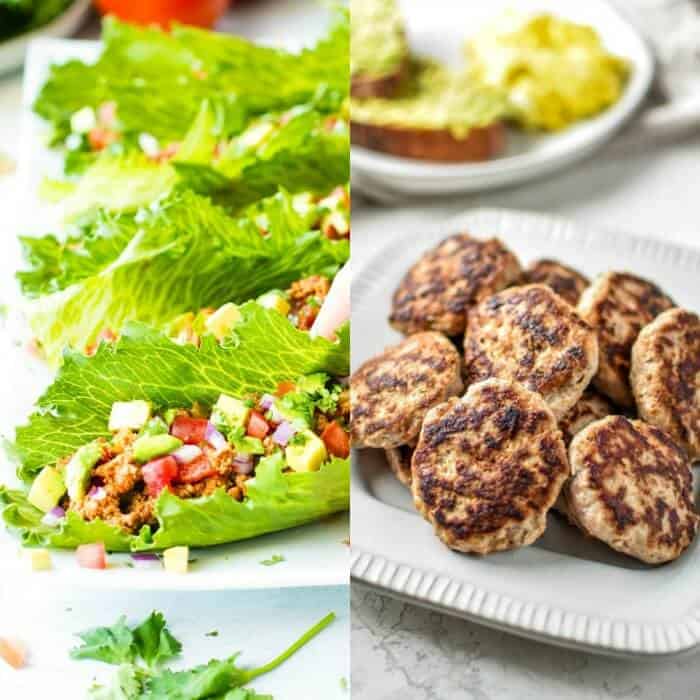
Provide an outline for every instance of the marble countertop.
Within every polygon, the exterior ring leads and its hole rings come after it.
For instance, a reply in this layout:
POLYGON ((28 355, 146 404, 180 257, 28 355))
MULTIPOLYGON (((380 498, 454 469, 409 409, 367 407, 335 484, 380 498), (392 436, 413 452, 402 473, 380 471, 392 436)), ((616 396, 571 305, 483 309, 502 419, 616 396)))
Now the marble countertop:
MULTIPOLYGON (((354 700, 594 700, 631 698, 645 700, 700 699, 700 656, 696 655, 658 660, 626 661, 545 645, 396 601, 353 583, 351 599, 352 639, 351 651, 354 700)), ((381 244, 384 232, 404 228, 407 237, 420 236, 420 228, 475 206, 493 206, 554 213, 624 231, 672 240, 695 246, 700 245, 700 198, 696 182, 700 182, 700 134, 683 142, 643 145, 626 149, 607 147, 587 161, 569 170, 519 188, 505 189, 482 195, 428 200, 409 199, 396 208, 374 205, 355 196, 353 204, 353 259, 356 264, 381 244)), ((355 510, 352 517, 363 517, 355 510)))

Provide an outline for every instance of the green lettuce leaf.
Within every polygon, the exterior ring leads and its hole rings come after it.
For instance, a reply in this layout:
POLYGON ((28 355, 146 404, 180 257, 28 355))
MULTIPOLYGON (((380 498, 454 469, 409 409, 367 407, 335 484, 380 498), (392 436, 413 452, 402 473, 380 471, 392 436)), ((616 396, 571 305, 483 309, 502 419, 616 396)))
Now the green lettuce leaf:
POLYGON ((194 311, 206 306, 217 307, 231 300, 238 304, 273 288, 283 288, 306 274, 331 274, 349 257, 348 241, 328 241, 319 231, 306 231, 307 222, 295 212, 290 196, 283 192, 262 203, 249 218, 231 219, 222 209, 193 193, 184 190, 130 217, 99 216, 95 227, 62 245, 55 238, 23 239, 33 267, 19 275, 25 295, 43 295, 27 303, 26 310, 31 327, 52 364, 58 364, 65 346, 82 350, 94 342, 106 327, 118 332, 127 321, 139 321, 160 327, 183 312, 194 311), (256 219, 264 215, 269 235, 262 236, 256 219))
POLYGON ((54 125, 57 142, 70 133, 70 116, 85 106, 97 107, 107 101, 115 101, 120 125, 123 131, 146 132, 165 142, 181 140, 205 99, 212 95, 244 101, 248 109, 258 113, 282 109, 312 100, 322 86, 329 109, 337 109, 348 92, 349 60, 349 17, 347 11, 338 10, 328 35, 314 47, 295 54, 283 50, 257 46, 243 39, 185 27, 174 27, 170 34, 149 28, 138 28, 108 17, 103 24, 104 51, 93 66, 74 60, 53 67, 34 105, 35 111, 54 125))
MULTIPOLYGON (((130 325, 118 343, 101 345, 93 358, 71 352, 26 425, 17 428, 13 453, 20 463, 18 475, 30 482, 43 466, 71 453, 86 442, 104 435, 113 401, 139 399, 150 400, 160 410, 191 405, 195 401, 211 406, 221 392, 236 395, 274 390, 279 382, 322 371, 338 377, 348 374, 349 336, 346 326, 335 344, 294 329, 282 315, 251 302, 241 307, 243 319, 223 346, 206 337, 200 347, 178 345, 164 336, 143 325, 130 325)), ((27 502, 24 492, 0 487, 0 500, 5 505, 3 516, 7 524, 20 532, 25 544, 69 548, 88 542, 102 541, 112 551, 161 549, 177 545, 205 546, 244 539, 300 525, 349 507, 349 460, 334 459, 316 472, 282 472, 282 460, 269 458, 259 463, 255 478, 247 482, 247 498, 240 503, 221 490, 202 498, 181 499, 164 490, 156 503, 157 531, 145 526, 138 535, 128 535, 100 520, 85 522, 72 511, 56 530, 41 523, 42 513, 27 502)))

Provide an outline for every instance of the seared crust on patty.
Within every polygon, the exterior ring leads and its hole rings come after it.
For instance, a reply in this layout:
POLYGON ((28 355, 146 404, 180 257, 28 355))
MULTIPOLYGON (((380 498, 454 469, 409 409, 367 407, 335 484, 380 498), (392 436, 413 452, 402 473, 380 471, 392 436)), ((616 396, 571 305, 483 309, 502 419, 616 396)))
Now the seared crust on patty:
POLYGON ((586 277, 574 269, 554 260, 548 259, 540 259, 529 265, 523 273, 522 284, 543 284, 551 288, 571 305, 576 306, 582 293, 591 282, 586 277))
POLYGON ((691 460, 700 459, 700 319, 697 314, 677 308, 663 312, 641 331, 632 349, 630 381, 640 417, 671 435, 687 452, 691 460))
POLYGON ((691 467, 684 451, 664 432, 641 421, 628 419, 622 416, 611 416, 591 424, 575 437, 570 447, 569 455, 573 475, 566 489, 566 499, 570 515, 584 532, 603 541, 614 549, 649 563, 658 564, 675 559, 688 547, 696 533, 699 518, 694 510, 691 467))
POLYGON ((615 409, 612 403, 590 386, 584 392, 582 396, 572 408, 560 419, 559 424, 566 446, 570 444, 576 434, 591 423, 615 413, 615 409))
POLYGON ((465 397, 451 399, 431 410, 425 418, 412 463, 412 491, 416 507, 434 527, 439 538, 452 549, 483 554, 528 545, 535 541, 545 530, 547 512, 555 501, 569 472, 566 451, 553 414, 541 397, 515 382, 490 379, 470 387, 465 397))
POLYGON ((355 447, 373 447, 388 448, 413 443, 418 435, 423 418, 429 409, 463 390, 460 356, 451 341, 440 333, 426 332, 411 336, 364 363, 351 377, 351 438, 355 447))
POLYGON ((410 488, 411 484, 411 466, 412 456, 415 448, 407 445, 403 445, 398 447, 385 449, 385 453, 389 466, 399 481, 410 488))
POLYGON ((576 313, 573 308, 551 289, 543 285, 528 285, 508 289, 490 297, 469 311, 464 345, 465 353, 465 373, 467 385, 491 377, 521 382, 527 389, 541 393, 559 420, 578 400, 596 372, 598 361, 598 347, 595 333, 576 313))
POLYGON ((394 328, 406 334, 432 329, 444 332, 448 335, 458 335, 464 331, 467 310, 485 298, 512 284, 520 277, 521 271, 517 258, 498 239, 476 240, 466 233, 451 236, 423 255, 408 271, 393 296, 393 303, 389 321, 394 328))
POLYGON ((628 273, 608 272, 595 280, 582 295, 577 308, 580 315, 596 330, 600 349, 599 367, 594 382, 596 388, 622 407, 634 407, 634 401, 629 382, 631 349, 641 329, 662 312, 673 307, 675 303, 654 284, 628 273))

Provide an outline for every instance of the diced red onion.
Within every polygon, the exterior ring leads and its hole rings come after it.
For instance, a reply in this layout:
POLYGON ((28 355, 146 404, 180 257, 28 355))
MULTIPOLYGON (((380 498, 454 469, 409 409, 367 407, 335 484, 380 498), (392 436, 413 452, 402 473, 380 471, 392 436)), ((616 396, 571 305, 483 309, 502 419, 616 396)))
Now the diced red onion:
POLYGON ((217 450, 224 449, 228 444, 225 437, 219 432, 211 422, 208 422, 205 434, 205 440, 213 447, 217 450))
POLYGON ((92 486, 88 493, 88 497, 93 500, 102 501, 107 495, 106 490, 101 486, 92 486))
POLYGON ((246 475, 252 472, 254 467, 253 460, 251 455, 236 455, 233 461, 233 465, 235 473, 246 475))
POLYGON ((179 464, 188 464, 194 460, 202 454, 202 450, 196 445, 185 444, 171 453, 171 454, 179 464))
POLYGON ((260 407, 266 410, 271 409, 275 402, 275 396, 268 394, 264 394, 260 401, 260 407))
POLYGON ((64 509, 58 506, 57 506, 45 514, 41 521, 45 525, 51 527, 55 527, 64 519, 66 514, 64 509))
POLYGON ((289 422, 283 421, 277 427, 272 436, 273 441, 284 448, 297 431, 289 422))
POLYGON ((133 553, 131 557, 135 566, 139 568, 151 568, 155 566, 160 566, 160 559, 155 553, 133 553))

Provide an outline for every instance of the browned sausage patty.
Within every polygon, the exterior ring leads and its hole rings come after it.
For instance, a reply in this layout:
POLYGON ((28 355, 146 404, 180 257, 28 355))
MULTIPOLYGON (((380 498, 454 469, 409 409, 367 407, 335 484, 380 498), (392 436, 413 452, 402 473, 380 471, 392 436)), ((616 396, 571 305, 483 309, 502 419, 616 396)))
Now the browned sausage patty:
POLYGON ((622 407, 634 407, 634 401, 629 382, 631 349, 641 329, 662 312, 674 306, 673 301, 651 282, 627 273, 609 272, 597 278, 584 292, 577 307, 579 313, 597 332, 600 351, 599 366, 594 382, 596 388, 622 407))
POLYGON ((460 356, 451 341, 440 333, 426 332, 413 335, 364 363, 351 377, 351 436, 354 446, 388 448, 413 443, 418 435, 423 418, 429 409, 463 390, 460 356))
POLYGON ((542 284, 510 288, 490 297, 469 311, 466 335, 464 340, 465 358, 465 375, 469 384, 491 377, 522 382, 528 389, 541 393, 559 420, 578 401, 597 369, 598 349, 595 332, 575 313, 573 308, 551 289, 542 284))
POLYGON ((576 436, 570 446, 569 456, 573 475, 565 491, 569 514, 584 532, 603 541, 614 549, 649 563, 656 564, 675 559, 686 549, 695 536, 698 521, 693 502, 692 474, 689 462, 683 450, 664 432, 641 421, 628 419, 622 416, 611 416, 591 424, 576 436))
POLYGON ((403 445, 395 448, 389 448, 385 450, 387 461, 392 471, 399 481, 410 488, 411 482, 411 462, 413 453, 415 448, 407 445, 403 445))
POLYGON ((464 233, 451 236, 422 256, 408 271, 393 296, 393 303, 389 321, 394 328, 406 334, 432 329, 441 331, 449 335, 457 335, 464 332, 467 310, 485 298, 515 282, 520 276, 520 268, 517 258, 498 239, 478 240, 464 233))
POLYGON ((560 419, 559 424, 566 446, 570 444, 576 434, 592 422, 608 416, 615 412, 615 408, 606 398, 590 386, 584 392, 582 396, 572 408, 560 419))
POLYGON ((586 277, 574 269, 552 259, 541 259, 534 262, 524 271, 522 284, 543 284, 551 288, 571 305, 576 306, 582 293, 590 283, 586 277))
POLYGON ((630 381, 640 417, 671 435, 686 451, 692 460, 700 458, 700 319, 697 314, 681 309, 672 309, 661 314, 641 331, 632 349, 630 381))
POLYGON ((451 399, 431 410, 425 418, 412 463, 412 491, 416 507, 433 526, 439 538, 452 549, 483 554, 528 545, 535 541, 545 529, 547 512, 555 501, 569 472, 565 447, 552 412, 540 396, 517 383, 491 379, 470 387, 465 397, 451 399))

